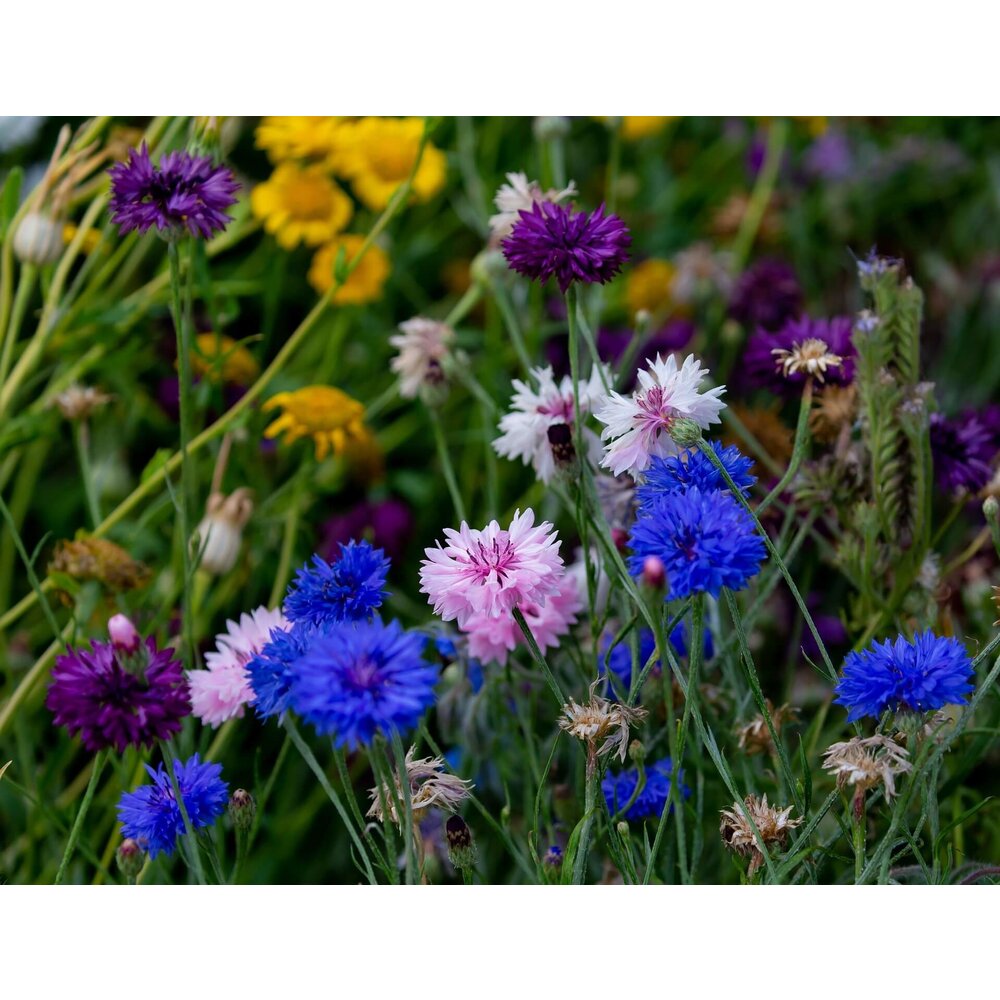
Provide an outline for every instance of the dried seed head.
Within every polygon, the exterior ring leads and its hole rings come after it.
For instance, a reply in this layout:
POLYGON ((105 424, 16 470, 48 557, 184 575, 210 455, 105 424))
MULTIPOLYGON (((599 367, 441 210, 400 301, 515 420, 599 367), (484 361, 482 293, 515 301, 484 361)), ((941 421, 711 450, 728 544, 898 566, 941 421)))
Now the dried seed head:
POLYGON ((846 785, 856 786, 860 794, 881 784, 884 788, 886 801, 890 801, 895 795, 895 776, 912 771, 908 751, 888 737, 880 735, 868 738, 853 737, 850 741, 834 743, 824 753, 823 768, 836 775, 838 788, 842 788, 846 785))
POLYGON ((112 397, 93 387, 89 387, 73 384, 54 398, 52 405, 59 409, 65 419, 75 421, 88 419, 91 415, 110 401, 112 397))
POLYGON ((817 338, 808 338, 801 343, 794 345, 792 349, 776 348, 772 350, 779 373, 786 377, 797 374, 802 374, 813 377, 822 383, 829 368, 841 366, 843 357, 831 352, 826 342, 817 338))
POLYGON ((588 777, 594 773, 598 756, 616 754, 624 764, 628 747, 630 726, 646 717, 646 709, 629 707, 616 702, 611 702, 595 694, 596 687, 603 678, 598 678, 590 688, 590 699, 585 705, 572 700, 563 706, 563 717, 559 721, 560 728, 585 743, 588 751, 587 768, 588 777))
POLYGON ((138 588, 149 581, 150 569, 135 560, 121 547, 103 538, 85 537, 72 540, 64 540, 57 543, 49 568, 50 572, 63 573, 79 581, 96 580, 110 590, 117 592, 138 588))
MULTIPOLYGON (((775 748, 766 719, 762 714, 758 714, 747 724, 737 729, 739 747, 749 755, 761 753, 771 753, 775 748)), ((765 699, 766 710, 771 719, 775 732, 780 735, 783 724, 798 715, 798 710, 786 704, 775 710, 770 699, 765 699)))
MULTIPOLYGON (((414 759, 415 747, 410 747, 405 758, 405 767, 410 789, 410 800, 415 817, 431 806, 453 811, 467 798, 474 784, 444 771, 445 763, 441 758, 414 759)), ((393 773, 394 789, 384 783, 370 790, 372 804, 366 815, 383 821, 387 815, 392 822, 401 825, 399 808, 404 808, 402 787, 398 774, 393 773)))
POLYGON ((735 802, 731 809, 721 811, 720 833, 725 844, 738 855, 751 859, 747 874, 753 875, 763 864, 764 859, 754 826, 766 848, 782 848, 786 845, 789 830, 801 824, 802 818, 791 820, 789 816, 793 806, 788 806, 781 810, 769 805, 766 794, 760 799, 753 795, 748 795, 743 803, 735 802))
POLYGON ((223 575, 231 570, 238 559, 242 542, 242 533, 254 510, 252 490, 241 487, 228 496, 218 492, 210 494, 206 506, 206 512, 197 529, 199 550, 201 554, 200 568, 213 575, 223 575))
POLYGON ((843 429, 850 426, 853 422, 857 413, 857 388, 853 384, 846 386, 829 385, 823 390, 819 397, 818 403, 809 416, 810 429, 815 438, 822 443, 831 443, 835 441, 843 429))

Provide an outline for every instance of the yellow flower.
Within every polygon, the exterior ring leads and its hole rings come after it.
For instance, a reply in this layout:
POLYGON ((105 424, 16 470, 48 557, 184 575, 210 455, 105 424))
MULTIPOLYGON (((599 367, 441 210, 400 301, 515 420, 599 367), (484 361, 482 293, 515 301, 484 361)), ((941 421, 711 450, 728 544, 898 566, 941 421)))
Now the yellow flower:
POLYGON ((643 309, 654 314, 663 313, 670 303, 670 292, 675 272, 673 264, 666 260, 651 257, 634 266, 628 275, 626 293, 629 309, 632 315, 643 309))
POLYGON ((315 165, 302 168, 290 161, 277 166, 270 178, 253 189, 250 200, 253 214, 263 221, 265 230, 274 236, 281 247, 291 250, 301 242, 311 246, 317 246, 330 240, 347 226, 353 213, 353 206, 349 197, 327 174, 323 167, 315 165))
POLYGON ((277 393, 262 406, 265 412, 280 407, 285 411, 264 431, 265 438, 275 438, 284 433, 285 443, 289 445, 304 437, 311 437, 315 443, 316 459, 321 460, 331 452, 336 455, 345 451, 352 439, 361 437, 367 432, 362 422, 364 410, 363 405, 333 386, 313 385, 289 392, 277 393))
POLYGON ((216 383, 221 381, 242 386, 247 386, 253 383, 259 373, 259 366, 256 360, 248 350, 232 338, 212 332, 198 334, 195 340, 195 349, 191 351, 191 363, 194 374, 216 383))
POLYGON ((627 141, 632 141, 654 135, 661 131, 670 122, 676 120, 678 116, 622 116, 621 135, 627 141))
MULTIPOLYGON (((338 304, 364 304, 378 299, 390 270, 389 259, 383 250, 375 245, 371 245, 344 284, 333 294, 332 301, 338 304)), ((346 264, 352 262, 364 241, 363 237, 357 234, 343 234, 319 249, 315 255, 308 275, 309 281, 319 294, 324 294, 333 286, 333 272, 339 250, 344 247, 346 264)))
POLYGON ((291 159, 308 159, 321 160, 332 169, 336 169, 346 136, 345 125, 350 119, 332 116, 267 116, 262 119, 255 133, 257 147, 266 150, 272 162, 277 163, 291 159))
MULTIPOLYGON (((85 233, 81 247, 83 253, 88 254, 92 252, 100 242, 101 235, 95 228, 88 228, 85 233)), ((69 245, 76 236, 79 230, 75 224, 71 223, 65 223, 62 228, 62 240, 65 245, 69 245)))
MULTIPOLYGON (((367 117, 349 127, 349 137, 337 172, 350 179, 355 193, 366 206, 375 211, 385 208, 394 192, 409 176, 417 155, 423 130, 423 120, 419 118, 398 119, 367 117)), ((427 201, 443 188, 446 175, 446 158, 440 150, 427 143, 412 185, 412 191, 417 200, 427 201)))

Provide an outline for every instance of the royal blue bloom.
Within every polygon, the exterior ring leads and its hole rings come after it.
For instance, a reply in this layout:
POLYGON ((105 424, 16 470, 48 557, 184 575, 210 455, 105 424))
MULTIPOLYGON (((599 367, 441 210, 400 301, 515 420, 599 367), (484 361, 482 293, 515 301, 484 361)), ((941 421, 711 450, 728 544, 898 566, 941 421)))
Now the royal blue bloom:
POLYGON ((434 688, 438 680, 438 667, 424 660, 423 653, 426 637, 414 632, 405 632, 397 621, 387 625, 377 622, 332 624, 295 664, 290 701, 291 707, 323 734, 333 735, 336 746, 356 747, 370 744, 377 732, 389 738, 394 731, 405 732, 415 727, 424 713, 435 701, 434 688))
MULTIPOLYGON (((614 674, 624 692, 629 692, 632 684, 632 652, 628 637, 610 649, 615 635, 606 632, 601 645, 601 653, 598 663, 598 670, 601 675, 614 674)), ((645 628, 639 630, 639 651, 636 678, 655 651, 655 638, 651 629, 645 628)), ((678 657, 686 658, 688 654, 686 622, 681 621, 674 627, 668 638, 678 657)), ((704 632, 703 656, 707 660, 714 656, 714 645, 710 631, 706 628, 704 632)), ((661 670, 661 664, 658 658, 654 663, 650 671, 655 672, 661 670)), ((611 697, 615 693, 612 688, 611 697)))
POLYGON ((246 667, 255 696, 253 706, 259 717, 266 718, 283 713, 287 709, 294 668, 297 662, 324 632, 323 628, 307 622, 300 622, 287 631, 273 629, 269 642, 247 662, 246 667))
MULTIPOLYGON (((645 770, 645 783, 631 806, 624 814, 626 821, 638 821, 648 818, 657 818, 661 815, 670 795, 672 771, 672 761, 667 757, 648 765, 645 770)), ((608 771, 602 781, 602 789, 609 811, 613 816, 627 805, 635 791, 638 780, 638 770, 633 768, 616 775, 608 771)), ((686 799, 691 793, 690 788, 682 784, 681 793, 686 799)), ((677 777, 683 783, 683 771, 677 777)))
POLYGON ((448 636, 439 635, 434 638, 435 645, 438 653, 441 658, 446 661, 450 661, 456 659, 458 655, 458 651, 454 641, 448 636))
POLYGON ((631 239, 628 229, 616 214, 606 214, 603 204, 595 212, 576 211, 568 206, 545 201, 534 203, 530 211, 521 210, 510 234, 501 244, 502 251, 512 269, 525 276, 543 282, 555 276, 564 294, 573 282, 606 283, 616 275, 627 260, 631 239))
MULTIPOLYGON (((678 456, 666 458, 654 457, 644 474, 645 482, 636 491, 641 505, 664 493, 681 493, 694 486, 704 493, 728 488, 721 474, 709 458, 699 449, 692 449, 678 456)), ((747 495, 757 478, 749 473, 754 464, 753 460, 743 455, 736 446, 723 447, 718 441, 712 441, 710 445, 743 495, 747 495)))
POLYGON ((992 475, 990 463, 996 452, 994 437, 989 428, 974 414, 967 413, 956 419, 949 419, 938 413, 932 413, 930 419, 930 439, 935 477, 940 488, 950 495, 966 492, 977 492, 988 483, 992 475))
POLYGON ((339 557, 331 564, 314 554, 311 568, 308 564, 299 570, 286 596, 283 609, 287 617, 294 622, 305 621, 318 625, 330 622, 357 621, 370 618, 386 596, 384 588, 389 562, 382 550, 373 548, 368 541, 341 543, 339 557))
MULTIPOLYGON (((688 632, 687 622, 682 620, 674 627, 669 636, 669 640, 680 658, 688 657, 688 644, 687 640, 688 632)), ((703 660, 710 660, 714 655, 714 644, 710 630, 706 627, 703 634, 703 660)))
POLYGON ((143 234, 154 225, 161 232, 178 232, 185 228, 193 235, 207 239, 225 228, 230 220, 226 210, 236 202, 235 192, 240 188, 229 168, 214 164, 208 157, 195 157, 181 150, 164 154, 157 168, 152 163, 144 143, 141 149, 131 151, 129 161, 110 168, 112 221, 118 225, 122 234, 135 230, 143 234))
POLYGON ((848 721, 854 721, 867 715, 879 718, 885 710, 925 712, 963 701, 973 689, 971 661, 964 647, 954 638, 937 636, 928 631, 916 635, 912 641, 900 635, 895 641, 873 642, 865 651, 848 653, 841 677, 836 687, 836 702, 848 708, 848 721))
POLYGON ((693 486, 685 494, 661 494, 643 507, 631 533, 630 544, 634 554, 628 558, 628 568, 635 577, 641 575, 646 556, 657 556, 665 567, 669 588, 667 599, 683 598, 693 593, 706 592, 717 598, 723 586, 735 591, 743 588, 758 571, 767 550, 751 518, 727 491, 704 492, 693 486))
MULTIPOLYGON (((156 770, 145 767, 154 783, 139 787, 136 791, 123 794, 119 800, 118 813, 123 837, 135 839, 153 859, 160 853, 172 854, 178 836, 185 831, 184 819, 175 797, 173 783, 162 762, 156 770)), ((185 763, 174 761, 174 772, 184 805, 193 829, 198 829, 212 824, 226 807, 229 795, 227 783, 221 779, 221 765, 216 763, 202 763, 196 753, 185 763)))

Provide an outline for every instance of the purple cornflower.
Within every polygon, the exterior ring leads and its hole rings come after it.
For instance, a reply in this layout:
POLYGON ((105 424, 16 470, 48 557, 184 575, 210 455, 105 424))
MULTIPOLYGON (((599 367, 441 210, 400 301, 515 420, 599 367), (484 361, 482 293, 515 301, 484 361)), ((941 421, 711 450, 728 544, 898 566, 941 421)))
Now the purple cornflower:
POLYGON ((946 705, 962 702, 973 689, 971 661, 965 648, 954 638, 937 636, 928 630, 914 636, 912 642, 901 635, 894 641, 874 642, 862 652, 853 651, 846 657, 841 678, 836 687, 837 703, 847 707, 849 723, 868 715, 878 719, 885 710, 923 712, 936 710, 946 705))
POLYGON ((78 735, 86 748, 94 752, 111 746, 121 754, 129 746, 152 746, 157 740, 166 739, 181 728, 181 720, 191 712, 189 692, 182 665, 171 648, 158 650, 152 636, 132 652, 118 644, 93 641, 91 649, 69 647, 66 653, 56 659, 45 705, 55 714, 55 724, 65 726, 71 735, 78 735))
MULTIPOLYGON (((636 495, 641 505, 652 501, 661 494, 683 492, 694 485, 704 492, 719 490, 725 491, 729 488, 714 464, 700 449, 691 449, 677 456, 664 458, 654 457, 644 473, 644 483, 638 487, 636 495)), ((754 464, 753 460, 743 455, 735 444, 724 448, 718 441, 712 441, 710 446, 722 462, 733 481, 746 497, 757 478, 749 473, 754 464)))
POLYGON ((930 419, 930 439, 935 477, 940 488, 951 496, 965 492, 973 493, 983 488, 991 478, 992 473, 990 463, 996 452, 996 442, 990 431, 975 414, 967 414, 955 419, 949 419, 938 413, 932 413, 930 419))
MULTIPOLYGON (((670 758, 664 758, 648 765, 645 770, 645 783, 624 815, 627 821, 638 821, 650 818, 658 818, 667 804, 670 795, 673 766, 670 758)), ((637 769, 628 769, 616 775, 608 771, 602 781, 602 789, 609 811, 613 816, 628 805, 636 791, 639 778, 637 769)), ((681 795, 686 798, 690 796, 692 790, 683 784, 683 771, 676 776, 681 783, 681 795)))
POLYGON ((287 617, 294 622, 306 621, 318 625, 330 622, 353 621, 369 618, 382 603, 385 596, 384 586, 389 563, 381 549, 374 549, 368 541, 341 543, 338 558, 330 564, 315 554, 312 564, 300 568, 286 596, 283 609, 287 617))
POLYGON ((627 260, 631 239, 628 229, 617 215, 605 213, 604 204, 590 214, 551 202, 535 202, 530 211, 522 209, 510 235, 501 242, 503 253, 511 268, 524 276, 544 282, 555 275, 564 294, 575 281, 604 284, 613 278, 627 260))
MULTIPOLYGON (((154 783, 142 786, 132 793, 124 793, 119 800, 118 813, 123 837, 135 839, 152 859, 160 853, 173 854, 177 837, 185 831, 184 819, 176 798, 170 774, 161 763, 156 770, 145 766, 154 783)), ((211 825, 226 808, 229 796, 227 783, 221 779, 221 764, 201 762, 198 754, 194 754, 186 763, 174 762, 173 766, 178 788, 192 828, 197 829, 211 825)))
POLYGON ((788 264, 778 260, 763 259, 756 262, 741 275, 731 296, 729 306, 729 315, 748 328, 760 327, 769 331, 776 330, 788 320, 799 314, 802 306, 802 293, 794 271, 788 264))
POLYGON ((818 340, 826 344, 829 352, 843 358, 842 363, 827 368, 824 378, 827 384, 847 385, 853 380, 855 350, 852 339, 853 324, 849 317, 835 317, 828 319, 814 319, 804 316, 788 320, 776 333, 760 328, 749 338, 743 356, 743 367, 745 375, 752 384, 776 393, 794 397, 800 395, 801 387, 807 376, 802 371, 784 375, 777 364, 775 351, 790 351, 809 340, 818 340))
POLYGON ((124 234, 134 230, 144 233, 155 225, 158 231, 176 234, 185 228, 193 235, 207 239, 225 228, 230 220, 226 210, 236 202, 235 194, 239 186, 229 168, 214 164, 209 157, 195 157, 184 151, 175 151, 162 155, 159 166, 152 164, 145 142, 140 150, 131 150, 129 162, 115 164, 109 171, 112 189, 110 204, 113 220, 124 234))
POLYGON ((321 526, 322 540, 318 548, 319 555, 328 560, 335 559, 340 550, 341 545, 355 538, 369 537, 373 545, 383 550, 390 559, 401 559, 413 528, 413 516, 408 505, 402 500, 392 497, 376 502, 365 500, 344 511, 329 518, 321 526))
POLYGON ((630 544, 634 554, 628 558, 628 568, 635 577, 642 574, 646 557, 655 556, 663 563, 669 585, 668 600, 682 598, 694 593, 707 592, 717 599, 723 586, 735 591, 743 588, 758 571, 767 550, 752 520, 728 492, 714 491, 705 493, 693 486, 683 493, 662 494, 645 504, 632 530, 630 544))
POLYGON ((332 624, 295 664, 291 690, 290 706, 322 734, 332 735, 337 746, 352 748, 370 745, 377 733, 390 738, 394 732, 406 732, 415 727, 424 713, 435 701, 434 689, 439 677, 438 668, 422 658, 426 637, 414 632, 407 632, 395 621, 387 625, 376 622, 332 624))

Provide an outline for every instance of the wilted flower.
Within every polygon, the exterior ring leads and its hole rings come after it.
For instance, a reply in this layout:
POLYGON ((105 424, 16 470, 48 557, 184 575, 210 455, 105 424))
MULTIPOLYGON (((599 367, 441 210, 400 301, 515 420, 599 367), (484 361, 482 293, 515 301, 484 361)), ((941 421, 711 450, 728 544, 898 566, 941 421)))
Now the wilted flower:
POLYGON ((53 405, 57 407, 64 418, 68 420, 86 420, 95 412, 100 409, 110 401, 112 397, 93 387, 73 384, 54 398, 53 405))
POLYGON ((750 336, 743 358, 743 364, 750 382, 786 396, 797 394, 808 377, 843 385, 849 384, 853 378, 855 350, 852 341, 852 320, 848 317, 835 317, 831 319, 813 319, 805 317, 789 320, 774 333, 759 328, 750 336))
MULTIPOLYGON (((747 724, 737 729, 738 746, 749 755, 760 753, 771 753, 776 749, 766 719, 762 714, 758 714, 747 724)), ((781 730, 784 723, 798 716, 798 710, 786 704, 775 709, 769 699, 765 699, 766 710, 776 733, 780 736, 781 730)))
POLYGON ((535 203, 543 202, 558 203, 577 194, 573 181, 563 190, 550 189, 544 192, 537 181, 529 181, 526 174, 522 172, 507 173, 507 182, 500 187, 493 200, 498 212, 490 218, 491 241, 494 245, 501 239, 509 235, 518 220, 521 210, 530 210, 535 203))
POLYGON ((448 379, 444 364, 449 355, 454 337, 453 329, 444 323, 418 316, 401 323, 398 327, 403 333, 389 337, 389 343, 399 351, 390 363, 390 369, 399 376, 401 397, 415 399, 423 389, 432 390, 448 379))
POLYGON ((199 567, 212 575, 224 575, 232 569, 239 555, 242 542, 242 533, 253 511, 252 491, 241 487, 228 496, 220 492, 210 494, 206 506, 206 513, 197 529, 200 557, 199 567))
POLYGON ((857 388, 852 384, 847 386, 827 385, 819 395, 817 403, 809 413, 809 426, 814 438, 823 443, 831 443, 835 441, 843 429, 853 423, 857 413, 857 388))
POLYGON ((364 406, 333 386, 315 385, 288 392, 280 392, 268 399, 262 409, 266 412, 280 406, 284 412, 263 431, 266 438, 274 438, 284 434, 286 444, 290 445, 304 437, 311 437, 314 441, 317 460, 321 460, 331 453, 338 455, 344 452, 350 439, 360 437, 364 431, 363 419, 364 406))
POLYGON ((618 756, 621 762, 625 761, 629 740, 630 726, 642 720, 647 714, 645 709, 638 707, 629 707, 617 702, 613 702, 596 695, 596 687, 602 681, 599 677, 590 687, 588 703, 581 704, 572 699, 563 706, 563 715, 559 720, 559 727, 587 745, 587 776, 594 774, 598 757, 610 754, 618 756))
MULTIPOLYGON (((445 771, 445 761, 439 757, 415 759, 416 746, 411 746, 405 756, 405 769, 409 785, 411 806, 415 819, 425 810, 433 807, 453 811, 467 799, 473 784, 445 771)), ((403 792, 399 774, 393 771, 393 788, 384 783, 370 790, 371 806, 366 815, 382 821, 387 817, 394 823, 400 826, 402 819, 397 807, 404 807, 403 792)))
POLYGON ((878 735, 868 738, 854 737, 848 741, 833 744, 824 753, 823 768, 836 775, 838 788, 851 785, 856 787, 855 810, 859 816, 865 792, 879 784, 883 784, 886 801, 891 801, 895 794, 895 776, 912 771, 908 751, 886 736, 878 735))
POLYGON ((790 349, 774 348, 771 352, 775 359, 777 370, 786 377, 799 374, 803 374, 823 382, 828 370, 842 365, 844 359, 839 355, 832 353, 826 342, 816 338, 808 338, 790 349))
POLYGON ((151 574, 149 568, 135 560, 121 547, 103 538, 86 537, 73 540, 63 540, 57 543, 49 569, 49 573, 63 573, 79 581, 96 580, 113 592, 135 589, 146 584, 151 574))
POLYGON ((760 799, 753 795, 746 796, 743 803, 735 802, 730 809, 721 811, 720 832, 724 843, 737 854, 750 859, 748 874, 752 876, 764 862, 764 855, 760 848, 755 827, 765 847, 783 849, 787 842, 788 831, 802 823, 802 818, 789 819, 793 806, 788 806, 781 810, 769 805, 766 794, 760 799), (749 814, 749 821, 744 811, 749 814))

